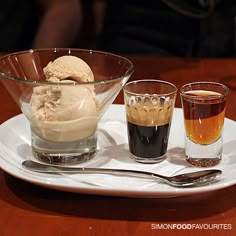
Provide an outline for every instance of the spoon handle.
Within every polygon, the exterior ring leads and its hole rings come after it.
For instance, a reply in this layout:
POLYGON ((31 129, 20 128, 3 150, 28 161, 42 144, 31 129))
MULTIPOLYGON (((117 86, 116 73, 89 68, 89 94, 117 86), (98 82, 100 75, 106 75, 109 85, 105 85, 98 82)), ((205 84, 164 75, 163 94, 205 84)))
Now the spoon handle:
POLYGON ((26 169, 37 172, 48 173, 71 173, 69 174, 75 173, 90 174, 88 173, 95 174, 110 174, 114 175, 127 176, 147 178, 156 179, 158 178, 164 180, 170 184, 174 186, 180 187, 187 186, 196 186, 206 184, 208 184, 213 181, 215 177, 221 174, 222 172, 221 170, 213 169, 198 171, 181 174, 169 177, 170 176, 165 176, 158 174, 146 171, 133 170, 127 169, 101 168, 74 167, 72 167, 51 165, 47 164, 43 164, 29 160, 22 162, 22 166, 26 169))
POLYGON ((46 173, 79 173, 90 174, 88 173, 97 174, 103 174, 122 175, 126 175, 134 177, 153 178, 159 178, 168 180, 168 176, 164 176, 154 173, 145 171, 133 170, 124 169, 104 168, 97 168, 77 167, 59 166, 51 165, 47 165, 36 162, 30 161, 27 160, 22 163, 22 166, 27 169, 32 171, 46 173))

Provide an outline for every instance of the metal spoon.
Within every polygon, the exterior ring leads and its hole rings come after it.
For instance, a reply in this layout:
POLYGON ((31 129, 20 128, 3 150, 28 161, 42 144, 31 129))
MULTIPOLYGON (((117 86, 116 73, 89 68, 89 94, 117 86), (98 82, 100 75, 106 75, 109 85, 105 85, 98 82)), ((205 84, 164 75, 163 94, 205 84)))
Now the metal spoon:
POLYGON ((149 178, 155 178, 153 179, 159 178, 164 180, 171 185, 179 187, 184 187, 197 186, 209 184, 215 181, 215 177, 216 177, 222 173, 222 171, 217 169, 212 169, 193 172, 181 174, 173 176, 165 176, 154 173, 143 171, 123 169, 97 168, 77 167, 73 167, 63 166, 44 164, 29 160, 25 160, 27 161, 22 162, 22 166, 27 169, 35 172, 52 173, 66 173, 99 174, 125 175, 136 177, 149 178))

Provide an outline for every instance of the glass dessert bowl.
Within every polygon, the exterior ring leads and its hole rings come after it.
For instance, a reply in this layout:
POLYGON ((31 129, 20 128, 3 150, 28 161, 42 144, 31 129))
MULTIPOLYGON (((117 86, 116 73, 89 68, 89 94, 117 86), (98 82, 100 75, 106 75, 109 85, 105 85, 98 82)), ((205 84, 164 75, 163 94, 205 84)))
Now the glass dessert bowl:
POLYGON ((47 49, 31 50, 9 54, 0 58, 0 77, 3 84, 29 121, 31 132, 31 144, 34 157, 41 161, 53 164, 75 164, 83 162, 92 158, 96 152, 97 148, 97 130, 98 124, 104 114, 134 71, 133 64, 127 59, 118 55, 98 51, 78 49, 61 49, 53 48, 47 49))

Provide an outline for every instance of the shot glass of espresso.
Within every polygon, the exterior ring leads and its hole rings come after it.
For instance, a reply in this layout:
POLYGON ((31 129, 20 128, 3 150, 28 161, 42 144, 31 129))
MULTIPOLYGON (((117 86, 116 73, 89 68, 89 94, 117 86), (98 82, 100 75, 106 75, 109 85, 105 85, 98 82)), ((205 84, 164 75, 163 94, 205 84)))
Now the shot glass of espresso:
POLYGON ((218 165, 222 157, 223 141, 222 134, 224 123, 225 112, 226 106, 226 102, 229 90, 225 85, 219 83, 209 82, 197 82, 184 85, 180 90, 180 94, 182 103, 184 117, 185 131, 185 148, 186 160, 192 165, 200 167, 208 167, 218 165))
POLYGON ((131 156, 135 161, 143 163, 155 163, 163 161, 165 159, 167 150, 169 135, 171 124, 177 89, 176 86, 168 82, 157 80, 145 79, 147 80, 139 80, 130 82, 126 84, 123 90, 124 92, 124 98, 126 110, 127 123, 128 137, 129 149, 131 156))

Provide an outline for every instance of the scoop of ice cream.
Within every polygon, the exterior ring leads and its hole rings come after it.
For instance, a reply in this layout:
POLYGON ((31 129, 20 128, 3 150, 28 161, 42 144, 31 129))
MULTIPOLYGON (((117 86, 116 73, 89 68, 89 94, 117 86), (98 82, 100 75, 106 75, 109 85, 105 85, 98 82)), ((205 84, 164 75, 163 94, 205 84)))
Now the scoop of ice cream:
POLYGON ((56 79, 61 80, 68 79, 72 79, 78 82, 87 82, 94 81, 94 76, 92 71, 88 64, 81 59, 77 57, 73 56, 63 56, 56 59, 52 62, 49 62, 48 64, 43 70, 47 80, 52 80, 56 78, 56 79))
POLYGON ((77 85, 66 85, 64 86, 43 86, 35 87, 33 94, 31 98, 31 104, 32 114, 37 120, 46 121, 63 121, 74 120, 86 116, 96 116, 96 109, 95 94, 91 92, 91 88, 89 86, 81 85, 75 86, 77 85))
POLYGON ((96 98, 93 85, 86 84, 72 83, 74 80, 79 81, 90 81, 94 80, 92 71, 85 62, 78 58, 71 56, 64 56, 57 59, 53 62, 50 62, 45 69, 44 67, 45 75, 50 82, 56 82, 57 84, 53 85, 49 85, 34 87, 30 102, 31 108, 31 128, 39 137, 55 142, 64 142, 80 140, 95 133, 97 126, 98 119, 97 116, 97 109, 96 98), (74 79, 72 81, 68 79, 74 79), (82 69, 83 66, 84 72, 82 69))
POLYGON ((80 140, 91 135, 95 132, 97 125, 97 113, 95 95, 87 85, 66 85, 64 86, 43 86, 35 87, 31 98, 32 126, 33 131, 39 136, 45 139, 56 142, 80 140))

